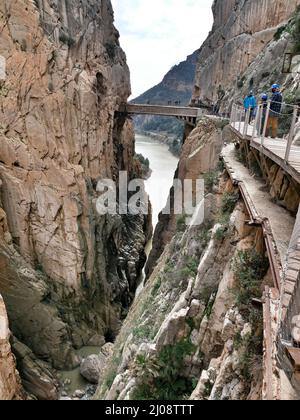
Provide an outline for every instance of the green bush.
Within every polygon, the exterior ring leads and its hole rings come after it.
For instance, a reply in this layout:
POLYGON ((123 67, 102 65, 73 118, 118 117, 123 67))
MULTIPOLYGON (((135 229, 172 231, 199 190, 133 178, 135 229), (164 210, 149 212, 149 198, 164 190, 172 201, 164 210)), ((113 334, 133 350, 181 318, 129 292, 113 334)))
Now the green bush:
POLYGON ((110 59, 113 60, 115 59, 117 51, 117 46, 113 43, 106 43, 105 46, 107 53, 110 59))
POLYGON ((59 37, 60 42, 68 46, 68 47, 72 47, 75 43, 75 41, 72 37, 67 34, 63 32, 62 32, 59 37))
POLYGON ((221 241, 225 239, 228 233, 228 226, 223 226, 219 228, 218 229, 215 234, 214 237, 216 240, 221 242, 221 241))
POLYGON ((282 34, 287 30, 287 25, 284 25, 277 29, 276 33, 274 35, 274 39, 277 41, 281 38, 282 34))
POLYGON ((153 287, 153 288, 151 292, 151 293, 153 297, 156 296, 161 287, 162 283, 162 280, 163 279, 159 278, 158 279, 154 286, 153 287))
POLYGON ((239 280, 239 286, 236 291, 236 303, 240 309, 251 304, 252 298, 260 298, 262 293, 261 288, 261 282, 267 273, 269 268, 269 263, 268 258, 257 253, 255 249, 244 251, 239 251, 233 263, 233 270, 237 279, 239 280))
POLYGON ((218 178, 218 172, 216 171, 212 171, 207 173, 203 176, 206 190, 211 193, 212 191, 213 193, 213 187, 217 184, 218 178))
POLYGON ((135 400, 151 400, 166 401, 179 400, 183 399, 184 395, 190 395, 193 390, 194 382, 193 380, 183 376, 184 361, 185 357, 193 354, 196 349, 189 339, 184 339, 174 345, 165 346, 154 361, 149 361, 149 366, 147 366, 147 362, 143 364, 143 376, 141 382, 136 389, 132 397, 135 400))
POLYGON ((177 218, 177 231, 183 233, 186 229, 186 217, 188 216, 184 215, 182 215, 177 218))
POLYGON ((225 193, 223 196, 222 200, 222 204, 221 209, 223 214, 226 213, 232 213, 235 207, 239 200, 239 193, 225 193))

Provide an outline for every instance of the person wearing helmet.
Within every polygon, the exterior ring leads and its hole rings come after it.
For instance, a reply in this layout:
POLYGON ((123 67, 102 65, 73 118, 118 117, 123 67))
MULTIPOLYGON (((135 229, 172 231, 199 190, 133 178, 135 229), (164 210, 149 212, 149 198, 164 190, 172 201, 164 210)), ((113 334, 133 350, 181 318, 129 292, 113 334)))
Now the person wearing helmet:
POLYGON ((272 84, 272 95, 270 108, 270 112, 268 121, 267 132, 267 137, 269 137, 271 133, 272 138, 277 138, 278 134, 279 119, 281 114, 283 98, 280 90, 280 86, 278 84, 274 84, 273 86, 272 84))
POLYGON ((266 118, 268 102, 268 95, 265 93, 261 95, 262 114, 261 120, 258 124, 260 127, 257 129, 260 130, 261 135, 263 134, 266 118))
POLYGON ((244 99, 244 106, 246 114, 247 114, 247 112, 250 108, 250 121, 248 122, 251 122, 255 115, 255 111, 257 107, 257 102, 253 92, 254 91, 250 91, 249 95, 244 99))

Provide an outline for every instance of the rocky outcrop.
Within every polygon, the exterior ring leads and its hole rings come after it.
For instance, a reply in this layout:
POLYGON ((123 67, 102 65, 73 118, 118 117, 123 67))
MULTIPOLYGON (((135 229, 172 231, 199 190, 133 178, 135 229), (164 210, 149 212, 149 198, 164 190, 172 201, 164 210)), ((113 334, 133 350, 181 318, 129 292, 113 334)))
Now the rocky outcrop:
POLYGON ((93 384, 98 384, 101 379, 101 376, 105 370, 107 361, 110 356, 112 356, 113 352, 114 345, 112 343, 108 343, 102 347, 101 352, 97 355, 92 355, 83 360, 80 367, 80 372, 83 377, 89 382, 93 384))
POLYGON ((144 216, 99 216, 95 207, 97 180, 104 178, 118 180, 120 170, 128 171, 129 180, 134 171, 134 138, 131 124, 114 113, 120 103, 125 102, 130 94, 129 72, 124 54, 119 45, 118 34, 113 25, 113 11, 109 0, 98 2, 91 0, 51 1, 3 0, 0 6, 0 54, 6 60, 6 77, 0 83, 0 169, 1 185, 0 290, 6 303, 13 334, 39 358, 58 368, 72 368, 79 363, 73 349, 87 345, 100 346, 114 338, 133 298, 141 269, 144 263, 144 244, 146 240, 147 221, 144 216))
POLYGON ((8 320, 5 306, 1 294, 0 297, 0 400, 4 400, 23 399, 22 391, 20 383, 19 375, 16 369, 16 365, 14 356, 11 349, 10 342, 10 332, 8 324, 8 320))
POLYGON ((18 362, 18 368, 22 375, 22 383, 24 388, 29 394, 40 400, 57 400, 59 395, 59 383, 51 371, 51 366, 48 364, 38 359, 29 348, 14 338, 12 348, 18 362))
POLYGON ((201 48, 196 73, 194 97, 199 97, 210 104, 222 100, 224 112, 228 110, 228 105, 233 99, 233 94, 240 98, 252 88, 256 89, 260 83, 265 84, 269 89, 269 83, 274 84, 281 72, 275 74, 274 65, 282 67, 283 60, 277 58, 282 57, 287 44, 284 40, 273 55, 269 54, 268 47, 278 29, 287 22, 295 10, 296 6, 300 4, 299 0, 293 0, 286 2, 274 0, 253 0, 249 1, 241 0, 215 0, 213 7, 214 19, 214 25, 212 31, 201 48), (250 78, 243 73, 253 64, 250 78), (260 66, 257 60, 261 53, 265 64, 260 66))
MULTIPOLYGON (((195 180, 207 173, 214 170, 217 166, 224 141, 223 133, 222 129, 224 125, 223 121, 212 118, 204 118, 191 133, 188 139, 184 144, 182 149, 178 168, 175 174, 175 179, 179 179, 183 182, 186 179, 190 179, 195 180)), ((158 223, 154 234, 153 247, 147 262, 146 272, 149 277, 156 263, 163 251, 166 244, 169 243, 176 230, 176 218, 172 209, 170 215, 160 214, 158 223)), ((171 188, 170 197, 172 197, 173 192, 171 188)))

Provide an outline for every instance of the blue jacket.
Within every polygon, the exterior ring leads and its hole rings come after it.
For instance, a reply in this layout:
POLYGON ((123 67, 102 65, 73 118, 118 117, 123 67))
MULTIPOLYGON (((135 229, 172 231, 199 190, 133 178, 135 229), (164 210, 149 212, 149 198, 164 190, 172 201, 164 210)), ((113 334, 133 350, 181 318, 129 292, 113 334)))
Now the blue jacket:
POLYGON ((282 109, 282 105, 283 99, 281 92, 275 92, 272 97, 271 101, 270 112, 270 116, 273 117, 279 117, 282 109))
POLYGON ((249 95, 245 98, 244 103, 244 107, 247 111, 250 107, 250 109, 256 109, 257 107, 257 102, 255 97, 253 96, 249 96, 249 95))

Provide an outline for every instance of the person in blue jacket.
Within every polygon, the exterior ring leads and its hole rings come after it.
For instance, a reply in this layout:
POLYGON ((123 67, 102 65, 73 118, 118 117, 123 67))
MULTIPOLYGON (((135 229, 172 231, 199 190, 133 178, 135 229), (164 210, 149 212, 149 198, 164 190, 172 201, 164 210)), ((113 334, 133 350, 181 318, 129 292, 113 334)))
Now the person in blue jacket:
POLYGON ((247 114, 247 112, 250 108, 250 122, 253 120, 257 106, 257 102, 255 97, 253 91, 250 91, 249 95, 244 99, 244 105, 245 111, 247 114))
POLYGON ((280 119, 283 103, 283 97, 280 89, 280 85, 276 84, 272 85, 272 95, 270 108, 270 112, 268 122, 268 127, 266 135, 269 137, 271 133, 272 138, 277 138, 278 134, 279 122, 279 117, 280 119))

